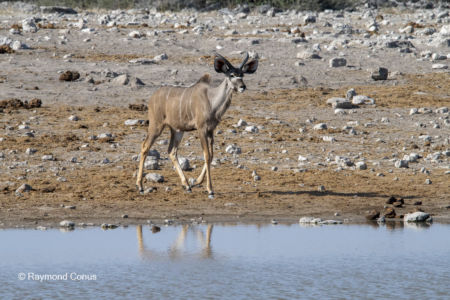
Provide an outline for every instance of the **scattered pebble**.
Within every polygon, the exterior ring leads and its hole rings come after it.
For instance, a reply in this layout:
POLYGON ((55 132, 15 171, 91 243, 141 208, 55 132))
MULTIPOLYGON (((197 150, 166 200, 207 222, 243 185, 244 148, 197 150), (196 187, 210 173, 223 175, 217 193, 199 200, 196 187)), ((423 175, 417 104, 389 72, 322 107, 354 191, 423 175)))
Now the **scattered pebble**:
POLYGON ((60 222, 60 225, 61 227, 72 228, 75 226, 75 223, 71 221, 67 220, 64 220, 60 222))

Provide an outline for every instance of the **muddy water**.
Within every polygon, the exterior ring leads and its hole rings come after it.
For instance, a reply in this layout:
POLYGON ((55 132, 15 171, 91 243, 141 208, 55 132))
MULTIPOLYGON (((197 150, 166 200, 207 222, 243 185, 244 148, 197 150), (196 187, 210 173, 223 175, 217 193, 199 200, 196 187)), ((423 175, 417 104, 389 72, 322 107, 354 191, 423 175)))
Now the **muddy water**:
POLYGON ((426 227, 408 226, 383 226, 353 225, 305 227, 295 225, 247 225, 181 226, 163 227, 159 233, 153 234, 148 226, 122 228, 104 231, 96 228, 62 232, 58 230, 0 230, 0 299, 19 299, 64 298, 77 299, 94 298, 101 299, 122 298, 145 299, 387 299, 410 299, 415 298, 450 299, 450 226, 437 224, 426 227))

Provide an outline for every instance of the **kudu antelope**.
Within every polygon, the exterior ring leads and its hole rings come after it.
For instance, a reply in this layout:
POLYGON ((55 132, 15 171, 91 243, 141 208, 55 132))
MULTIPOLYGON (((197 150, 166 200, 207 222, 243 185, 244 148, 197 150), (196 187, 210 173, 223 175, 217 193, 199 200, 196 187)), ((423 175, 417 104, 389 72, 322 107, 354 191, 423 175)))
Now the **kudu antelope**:
POLYGON ((210 167, 213 157, 213 132, 231 103, 232 92, 236 91, 241 93, 245 91, 246 87, 243 81, 244 74, 252 74, 257 70, 258 60, 254 59, 248 62, 249 58, 248 52, 240 66, 236 68, 224 57, 216 53, 214 63, 215 72, 224 74, 225 78, 219 86, 213 88, 210 84, 210 74, 205 74, 193 85, 189 87, 171 87, 167 86, 159 88, 151 97, 148 104, 149 127, 147 136, 141 147, 139 167, 136 184, 139 191, 143 192, 142 178, 144 163, 149 150, 166 126, 170 128, 171 135, 168 152, 183 185, 187 191, 191 192, 191 186, 202 184, 206 175, 209 198, 213 198, 214 194, 211 181, 210 167), (197 130, 199 135, 205 161, 204 166, 198 178, 189 184, 178 162, 177 153, 178 147, 182 139, 184 132, 197 130))

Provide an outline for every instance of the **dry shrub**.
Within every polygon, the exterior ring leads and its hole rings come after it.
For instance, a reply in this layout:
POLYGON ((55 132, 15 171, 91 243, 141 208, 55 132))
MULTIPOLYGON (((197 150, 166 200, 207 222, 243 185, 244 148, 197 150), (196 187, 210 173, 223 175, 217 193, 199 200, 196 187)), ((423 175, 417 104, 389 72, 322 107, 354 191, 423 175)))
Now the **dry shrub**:
POLYGON ((55 25, 53 23, 49 23, 43 24, 39 23, 37 24, 40 29, 57 29, 55 25))
POLYGON ((148 109, 148 107, 144 104, 129 104, 129 108, 130 110, 141 111, 147 111, 148 109))
POLYGON ((0 48, 0 54, 6 54, 4 53, 10 54, 16 52, 8 45, 1 45, 0 48))
POLYGON ((29 102, 20 100, 21 99, 11 98, 13 99, 0 100, 0 108, 5 109, 5 108, 14 109, 24 108, 27 109, 37 108, 41 107, 42 103, 43 102, 39 99, 35 98, 33 99, 29 102))

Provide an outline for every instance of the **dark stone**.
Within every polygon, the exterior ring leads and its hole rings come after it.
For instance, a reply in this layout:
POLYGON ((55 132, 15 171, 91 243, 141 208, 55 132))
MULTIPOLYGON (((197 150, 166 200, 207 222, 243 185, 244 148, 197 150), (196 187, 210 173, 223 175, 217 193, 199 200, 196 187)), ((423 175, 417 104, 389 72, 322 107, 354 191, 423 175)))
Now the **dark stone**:
POLYGON ((375 210, 372 210, 368 212, 369 213, 365 215, 367 216, 365 216, 367 220, 377 220, 379 218, 380 214, 381 213, 375 210))
POLYGON ((372 79, 376 81, 381 80, 386 80, 388 76, 388 69, 386 68, 381 67, 376 71, 372 72, 371 77, 372 79))
POLYGON ((160 232, 161 228, 155 225, 153 225, 151 229, 152 233, 156 233, 160 232))
POLYGON ((386 202, 386 204, 392 204, 398 200, 393 196, 391 196, 386 202))
POLYGON ((57 189, 54 187, 47 187, 42 189, 42 193, 52 193, 57 189))
POLYGON ((29 102, 25 101, 24 106, 25 108, 29 109, 33 108, 37 108, 41 107, 42 103, 41 99, 35 98, 33 99, 29 102))
POLYGON ((60 75, 59 80, 62 81, 74 81, 80 78, 80 74, 78 72, 74 71, 67 71, 60 75))
POLYGON ((421 204, 422 206, 422 201, 417 201, 413 203, 415 204, 414 205, 420 206, 421 204))
POLYGON ((389 207, 384 210, 384 216, 387 218, 395 218, 396 214, 395 210, 393 208, 389 207))
POLYGON ((5 53, 9 54, 14 53, 14 50, 8 45, 1 45, 0 48, 0 54, 5 54, 5 53))
POLYGON ((147 105, 143 104, 129 104, 129 106, 128 106, 130 110, 141 111, 147 111, 148 109, 147 105))
POLYGON ((386 47, 389 48, 415 48, 415 47, 410 41, 402 40, 395 40, 393 41, 387 41, 385 44, 386 47))

